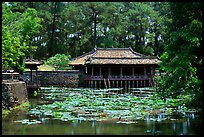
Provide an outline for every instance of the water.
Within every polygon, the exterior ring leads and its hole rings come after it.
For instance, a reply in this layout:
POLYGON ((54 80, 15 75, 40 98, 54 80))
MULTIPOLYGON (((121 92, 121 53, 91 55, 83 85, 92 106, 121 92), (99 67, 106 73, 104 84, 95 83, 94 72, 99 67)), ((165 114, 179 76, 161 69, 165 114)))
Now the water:
MULTIPOLYGON (((107 122, 89 120, 89 121, 80 120, 70 121, 61 121, 57 119, 36 118, 37 120, 41 120, 42 124, 33 124, 31 125, 13 122, 19 120, 33 118, 25 113, 29 110, 16 110, 7 117, 2 120, 2 135, 153 135, 157 134, 162 135, 198 135, 202 134, 202 116, 198 116, 194 114, 189 114, 189 117, 185 118, 177 119, 171 119, 163 120, 164 116, 162 114, 154 117, 158 120, 151 120, 151 117, 147 115, 144 120, 138 120, 137 123, 125 124, 127 123, 117 123, 113 121, 105 121, 107 122)), ((39 98, 28 98, 33 108, 39 100, 39 98)))
POLYGON ((45 123, 41 124, 27 125, 19 123, 17 123, 11 122, 19 119, 28 118, 26 117, 25 112, 19 111, 14 113, 16 114, 6 119, 3 119, 2 124, 2 135, 150 135, 154 134, 167 135, 195 135, 200 134, 202 133, 201 126, 201 121, 198 119, 184 119, 172 121, 170 120, 166 120, 158 122, 152 121, 146 120, 148 121, 139 121, 138 123, 130 124, 126 124, 110 122, 106 123, 93 121, 66 121, 66 122, 58 120, 52 119, 46 120, 45 123))

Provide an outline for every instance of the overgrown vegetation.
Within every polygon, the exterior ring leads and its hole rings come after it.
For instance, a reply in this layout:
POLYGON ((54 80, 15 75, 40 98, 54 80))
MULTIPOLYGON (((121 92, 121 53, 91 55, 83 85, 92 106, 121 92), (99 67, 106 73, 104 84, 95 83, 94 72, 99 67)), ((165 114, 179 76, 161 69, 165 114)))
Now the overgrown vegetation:
POLYGON ((165 47, 165 51, 161 57, 162 62, 160 65, 160 70, 166 73, 163 76, 158 78, 158 93, 165 98, 171 96, 169 97, 177 98, 181 94, 186 95, 190 95, 192 99, 189 103, 194 106, 201 107, 202 105, 202 93, 201 89, 202 83, 201 77, 202 73, 201 71, 202 67, 201 46, 202 48, 202 12, 201 3, 170 3, 171 15, 172 20, 172 24, 169 24, 170 31, 169 32, 169 38, 165 47))
POLYGON ((30 102, 28 101, 25 102, 19 105, 14 107, 10 107, 6 109, 3 109, 2 107, 2 118, 6 117, 8 115, 15 110, 27 110, 30 105, 30 102))

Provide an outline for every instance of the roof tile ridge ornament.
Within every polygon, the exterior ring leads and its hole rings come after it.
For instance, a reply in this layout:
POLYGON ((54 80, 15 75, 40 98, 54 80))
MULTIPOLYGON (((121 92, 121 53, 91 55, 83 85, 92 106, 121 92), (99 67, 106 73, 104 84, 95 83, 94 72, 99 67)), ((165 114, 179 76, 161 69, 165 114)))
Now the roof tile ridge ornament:
POLYGON ((93 51, 92 49, 93 53, 87 56, 87 58, 85 58, 85 63, 83 64, 86 64, 91 63, 92 59, 93 61, 92 56, 93 58, 96 53, 98 49, 96 46, 93 51))

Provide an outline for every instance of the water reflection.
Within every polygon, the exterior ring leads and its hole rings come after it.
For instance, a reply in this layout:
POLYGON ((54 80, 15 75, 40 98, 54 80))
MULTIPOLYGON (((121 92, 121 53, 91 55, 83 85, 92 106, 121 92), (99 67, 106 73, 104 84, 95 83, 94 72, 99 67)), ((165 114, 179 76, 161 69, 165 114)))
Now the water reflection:
POLYGON ((18 115, 18 117, 14 117, 10 116, 11 117, 7 119, 3 119, 2 124, 2 134, 5 135, 34 135, 38 134, 49 135, 55 135, 59 134, 64 135, 68 134, 73 135, 89 134, 92 135, 96 134, 97 135, 151 135, 155 134, 166 135, 192 135, 201 134, 202 130, 201 129, 201 123, 202 123, 199 119, 195 118, 196 119, 189 118, 185 119, 173 120, 153 121, 150 120, 149 116, 146 116, 146 120, 144 121, 140 121, 139 120, 137 124, 123 124, 121 123, 119 124, 112 122, 107 123, 94 121, 95 120, 89 121, 82 121, 78 120, 74 121, 63 121, 52 119, 48 119, 45 123, 41 124, 31 125, 27 125, 19 123, 15 123, 12 121, 26 118, 30 118, 25 115, 18 115))

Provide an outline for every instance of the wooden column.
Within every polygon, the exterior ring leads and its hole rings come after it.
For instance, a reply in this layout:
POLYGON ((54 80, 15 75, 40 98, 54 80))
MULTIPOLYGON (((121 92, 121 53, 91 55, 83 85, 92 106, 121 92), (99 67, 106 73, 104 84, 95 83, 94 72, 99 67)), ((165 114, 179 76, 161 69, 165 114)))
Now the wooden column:
POLYGON ((102 69, 100 65, 99 70, 99 76, 101 76, 101 72, 103 71, 101 71, 102 69))
POLYGON ((101 88, 101 80, 99 80, 99 88, 101 88))
POLYGON ((128 90, 130 90, 130 80, 128 80, 128 90))
POLYGON ((132 88, 136 88, 134 86, 134 79, 132 82, 132 88))
POLYGON ((138 79, 136 82, 136 88, 138 88, 138 79))
POLYGON ((39 87, 38 78, 37 67, 36 69, 36 79, 37 89, 39 87))
POLYGON ((144 87, 146 87, 146 80, 144 80, 144 87))
POLYGON ((97 89, 97 80, 94 80, 94 88, 97 89))
POLYGON ((125 80, 125 90, 127 90, 127 80, 125 80))
POLYGON ((91 70, 91 74, 93 77, 94 73, 94 67, 92 65, 91 70))
POLYGON ((111 69, 109 65, 108 68, 108 78, 110 76, 111 70, 109 69, 111 69))
POLYGON ((146 75, 146 66, 144 66, 144 75, 146 75))
POLYGON ((124 76, 123 75, 123 69, 124 68, 120 67, 120 77, 124 76))
POLYGON ((31 83, 32 81, 32 69, 30 69, 30 73, 31 83))
POLYGON ((132 76, 136 75, 135 74, 135 70, 133 66, 132 68, 132 76))
POLYGON ((93 80, 91 80, 91 88, 93 88, 93 80))

